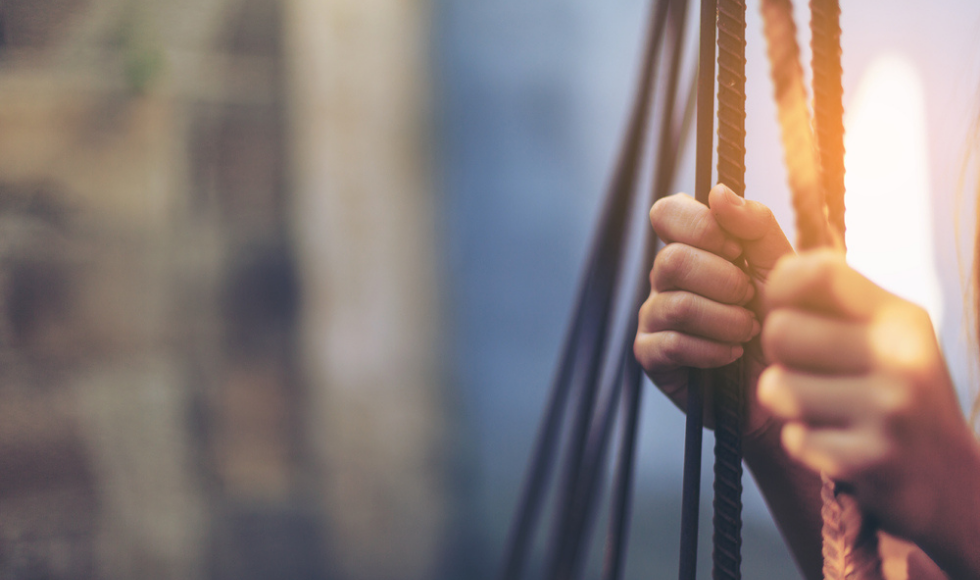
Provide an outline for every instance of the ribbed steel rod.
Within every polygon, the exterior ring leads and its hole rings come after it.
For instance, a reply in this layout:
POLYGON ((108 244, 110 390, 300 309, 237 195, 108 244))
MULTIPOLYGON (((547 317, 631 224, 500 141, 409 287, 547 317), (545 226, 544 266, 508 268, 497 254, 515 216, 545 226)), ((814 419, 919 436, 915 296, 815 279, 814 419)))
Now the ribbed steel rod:
POLYGON ((790 0, 762 0, 763 27, 774 87, 786 165, 796 218, 798 250, 837 245, 827 225, 819 162, 811 128, 796 28, 790 0))
MULTIPOLYGON (((843 164, 842 127, 837 125, 839 120, 825 119, 823 130, 827 132, 826 150, 818 151, 810 128, 792 8, 789 0, 763 0, 764 31, 767 41, 788 173, 797 220, 798 248, 805 249, 828 246, 843 250, 843 211, 842 194, 843 164), (828 204, 833 202, 825 198, 824 185, 828 174, 820 169, 823 156, 831 160, 831 173, 841 180, 838 213, 839 227, 832 227, 828 222, 828 204)), ((870 521, 864 521, 855 500, 847 495, 829 478, 823 477, 821 493, 822 499, 824 577, 828 580, 881 580, 881 566, 874 527, 870 521)), ((828 2, 816 7, 812 23, 817 44, 823 45, 815 53, 815 60, 823 61, 836 53, 836 63, 821 62, 814 81, 833 85, 824 95, 820 109, 829 109, 840 117, 843 107, 825 101, 829 93, 839 94, 839 25, 835 22, 840 9, 828 2), (828 68, 832 69, 837 79, 828 79, 828 68)))
POLYGON ((828 219, 842 242, 845 234, 845 185, 843 101, 841 50, 840 8, 838 0, 811 0, 811 36, 814 106, 814 128, 820 159, 824 194, 828 211, 828 219))
MULTIPOLYGON (((713 372, 715 437, 714 490, 713 578, 717 580, 740 580, 741 553, 742 467, 741 432, 743 397, 743 360, 739 360, 713 372)), ((740 196, 745 196, 745 23, 746 6, 744 0, 718 0, 718 180, 740 196)))

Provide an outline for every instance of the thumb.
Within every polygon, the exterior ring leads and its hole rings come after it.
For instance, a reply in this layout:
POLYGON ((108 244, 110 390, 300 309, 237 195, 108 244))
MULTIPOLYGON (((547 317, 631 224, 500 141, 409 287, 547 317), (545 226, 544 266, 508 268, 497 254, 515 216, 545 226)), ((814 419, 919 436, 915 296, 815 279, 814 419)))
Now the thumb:
POLYGON ((718 224, 728 233, 741 241, 744 249, 744 256, 749 266, 761 276, 766 277, 779 259, 786 254, 792 253, 793 249, 769 208, 758 202, 741 198, 723 184, 718 184, 709 193, 709 207, 718 224))

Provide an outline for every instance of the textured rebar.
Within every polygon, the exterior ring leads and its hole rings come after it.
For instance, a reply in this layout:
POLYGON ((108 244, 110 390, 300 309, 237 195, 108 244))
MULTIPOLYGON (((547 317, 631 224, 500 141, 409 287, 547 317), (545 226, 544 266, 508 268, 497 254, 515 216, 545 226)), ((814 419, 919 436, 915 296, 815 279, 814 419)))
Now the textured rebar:
POLYGON ((744 0, 719 0, 717 12, 718 79, 718 179, 740 196, 744 196, 745 152, 745 49, 746 5, 744 0))
POLYGON ((879 555, 877 528, 871 520, 863 517, 855 499, 851 496, 840 491, 838 484, 822 474, 821 497, 823 501, 821 514, 823 521, 823 574, 825 580, 878 580, 882 579, 881 562, 879 555))
MULTIPOLYGON (((742 462, 741 441, 743 360, 739 360, 713 372, 715 426, 713 576, 716 580, 739 580, 741 560, 742 462)), ((744 0, 719 0, 717 8, 718 82, 718 180, 739 195, 744 197, 745 151, 745 20, 746 6, 744 0)))
POLYGON ((844 141, 842 86, 840 8, 838 0, 811 0, 811 40, 814 102, 814 126, 817 144, 820 155, 823 187, 828 213, 829 223, 843 243, 845 230, 844 141))
MULTIPOLYGON (((811 0, 811 40, 814 100, 814 128, 820 157, 823 187, 829 223, 843 249, 845 237, 845 177, 840 12, 839 0, 811 0)), ((854 498, 842 492, 837 484, 823 476, 822 497, 824 576, 827 580, 848 579, 869 579, 881 577, 881 563, 878 550, 876 526, 862 515, 854 498)))
POLYGON ((742 510, 741 495, 742 491, 741 438, 739 426, 742 415, 734 410, 741 407, 741 378, 742 362, 739 361, 721 370, 714 378, 715 416, 715 452, 713 564, 713 578, 717 580, 740 580, 742 510))
MULTIPOLYGON (((813 26, 815 61, 821 61, 819 73, 815 71, 816 91, 821 93, 818 115, 823 118, 818 128, 823 134, 819 159, 810 127, 792 7, 789 0, 763 0, 762 9, 788 174, 796 214, 798 247, 804 249, 825 246, 843 248, 843 137, 840 80, 839 9, 836 2, 814 2, 813 26), (831 201, 824 196, 825 180, 833 179, 836 199, 831 201), (836 204, 833 218, 839 225, 828 225, 828 203, 836 204), (820 159, 827 159, 831 171, 822 172, 820 159)), ((877 532, 870 522, 863 523, 863 517, 853 497, 841 492, 837 484, 823 476, 822 500, 824 575, 827 580, 880 580, 881 565, 877 547, 877 532)))
POLYGON ((838 245, 827 226, 826 209, 821 183, 819 162, 812 134, 795 25, 790 0, 762 0, 763 27, 774 86, 785 159, 797 226, 797 245, 799 249, 838 245))

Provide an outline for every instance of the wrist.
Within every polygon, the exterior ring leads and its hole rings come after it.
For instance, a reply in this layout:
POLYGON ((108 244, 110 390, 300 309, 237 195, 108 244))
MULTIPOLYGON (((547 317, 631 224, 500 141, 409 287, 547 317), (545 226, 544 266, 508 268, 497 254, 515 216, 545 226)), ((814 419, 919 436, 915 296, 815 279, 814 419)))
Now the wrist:
POLYGON ((772 418, 768 418, 762 425, 751 430, 744 430, 742 440, 743 454, 749 463, 753 457, 761 456, 767 458, 786 455, 782 447, 781 436, 783 423, 772 418))
POLYGON ((743 457, 761 492, 780 532, 783 536, 804 578, 811 580, 819 580, 823 578, 822 572, 820 500, 820 476, 789 457, 781 445, 782 422, 771 420, 743 438, 743 457))
POLYGON ((953 580, 960 578, 980 578, 980 535, 980 445, 970 432, 964 447, 951 464, 951 478, 941 488, 941 495, 937 502, 936 516, 929 532, 914 540, 953 580))

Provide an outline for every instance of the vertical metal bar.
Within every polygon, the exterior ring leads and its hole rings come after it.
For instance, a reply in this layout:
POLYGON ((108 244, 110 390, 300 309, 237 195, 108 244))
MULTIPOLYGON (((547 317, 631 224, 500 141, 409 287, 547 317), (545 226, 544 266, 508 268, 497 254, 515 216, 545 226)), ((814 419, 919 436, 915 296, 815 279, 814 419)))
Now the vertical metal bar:
MULTIPOLYGON (((628 543, 636 439, 639 419, 638 418, 642 372, 632 352, 631 344, 627 344, 622 356, 625 370, 622 387, 625 393, 623 403, 625 413, 623 430, 612 493, 611 511, 602 576, 603 580, 621 580, 624 574, 628 543)), ((695 69, 685 102, 683 113, 677 126, 672 131, 671 145, 666 151, 658 151, 658 171, 669 172, 670 177, 661 179, 652 192, 651 203, 665 196, 676 175, 679 156, 686 148, 693 123, 697 91, 697 75, 695 69)), ((648 270, 655 254, 657 246, 657 238, 651 231, 647 238, 641 263, 644 270, 648 270)), ((641 276, 633 312, 637 312, 650 290, 648 276, 641 276)), ((635 336, 638 320, 634 317, 629 336, 635 336)))
MULTIPOLYGON (((629 129, 628 150, 614 184, 618 197, 627 203, 617 210, 612 226, 603 236, 596 264, 597 272, 590 284, 601 288, 601 297, 588 306, 603 308, 602 317, 590 317, 586 322, 583 338, 588 341, 591 349, 586 355, 569 361, 569 365, 580 365, 585 361, 584 372, 579 372, 573 383, 577 396, 573 399, 572 424, 567 436, 563 468, 558 483, 558 501, 553 520, 552 543, 547 561, 546 577, 561 580, 568 578, 579 556, 573 546, 582 527, 580 498, 584 481, 589 478, 585 461, 589 431, 595 417, 596 403, 600 389, 609 331, 609 317, 617 297, 616 288, 625 251, 627 232, 626 222, 638 189, 639 175, 648 129, 648 117, 654 96, 655 77, 658 61, 654 59, 643 73, 650 75, 640 92, 646 93, 645 108, 641 119, 634 119, 629 129)), ((663 29, 657 13, 655 56, 659 56, 663 29)))
POLYGON ((825 246, 837 246, 836 236, 828 227, 824 212, 825 204, 820 174, 819 163, 810 124, 810 119, 793 14, 791 0, 761 0, 763 24, 775 93, 785 160, 797 226, 797 249, 802 250, 825 246))
POLYGON ((840 12, 839 0, 811 0, 811 36, 814 106, 814 129, 820 155, 823 188, 827 206, 829 221, 843 243, 845 231, 844 177, 845 173, 844 157, 843 96, 842 80, 840 12))
POLYGON ((628 352, 624 357, 625 373, 624 384, 625 390, 623 400, 624 416, 612 505, 612 517, 610 521, 610 533, 607 540, 604 568, 602 578, 606 580, 622 580, 625 570, 626 552, 632 502, 633 478, 640 406, 642 393, 641 384, 642 373, 636 359, 628 352))
MULTIPOLYGON (((590 422, 578 476, 570 482, 574 484, 572 501, 563 513, 556 531, 559 538, 559 544, 554 556, 550 577, 557 579, 579 579, 587 560, 591 527, 598 502, 610 438, 611 429, 622 392, 624 357, 632 358, 632 341, 627 339, 622 353, 614 359, 619 367, 613 383, 601 387, 597 407, 588 407, 590 422)), ((664 105, 661 112, 660 133, 651 197, 655 199, 662 197, 673 182, 676 171, 676 147, 681 123, 674 119, 687 18, 688 0, 671 0, 670 4, 667 30, 671 48, 667 61, 671 64, 668 73, 664 105)), ((636 292, 638 297, 649 293, 648 276, 640 276, 641 282, 636 292)), ((635 336, 635 315, 640 308, 633 299, 632 319, 630 337, 635 336)), ((644 269, 652 258, 651 248, 644 247, 644 269)))
POLYGON ((682 496, 682 508, 679 580, 695 580, 696 576, 701 469, 701 452, 703 425, 703 409, 704 403, 702 381, 706 374, 698 369, 691 369, 688 387, 686 428, 685 434, 684 473, 682 496))
MULTIPOLYGON (((823 173, 810 126, 795 27, 790 0, 762 0, 762 11, 787 166, 798 229, 798 248, 807 249, 824 246, 843 248, 842 230, 827 223, 823 173)), ((871 522, 860 523, 862 516, 855 501, 847 496, 829 479, 824 477, 821 493, 822 497, 824 578, 852 578, 863 580, 881 580, 881 563, 877 548, 877 536, 871 522), (862 532, 855 538, 848 537, 844 530, 860 528, 862 532)), ((814 31, 818 44, 827 31, 819 31, 821 16, 815 13, 814 31)), ((833 140, 828 140, 828 154, 843 155, 842 145, 835 153, 833 140)), ((842 220, 844 206, 840 205, 837 218, 842 220)), ((839 39, 839 31, 829 34, 839 39)), ((828 71, 824 69, 819 74, 826 77, 828 71)), ((840 68, 837 64, 836 71, 839 76, 840 68)), ((839 46, 835 50, 839 59, 839 46)))
POLYGON ((618 265, 621 254, 623 224, 638 176, 642 150, 652 98, 656 64, 667 14, 667 0, 660 0, 652 14, 643 61, 640 83, 618 163, 595 237, 576 301, 574 318, 563 346, 561 363, 546 408, 506 547, 500 577, 504 580, 517 580, 523 576, 525 564, 531 548, 560 445, 559 437, 574 384, 581 384, 575 367, 579 360, 589 359, 590 366, 597 366, 603 354, 603 349, 591 332, 604 327, 612 290, 612 282, 602 278, 615 278, 602 270, 609 270, 610 261, 618 265))
MULTIPOLYGON (((692 368, 688 385, 686 425, 679 576, 680 580, 694 580, 696 576, 698 522, 700 495, 701 448, 703 427, 703 391, 706 373, 692 368)), ((715 0, 701 0, 699 64, 695 198, 706 204, 712 183, 714 104, 714 71, 717 7, 715 0)))
MULTIPOLYGON (((715 432, 714 494, 713 577, 717 580, 739 580, 741 559, 742 462, 741 443, 743 364, 741 359, 712 373, 715 432)), ((739 195, 744 197, 745 149, 745 0, 718 0, 718 180, 739 195)))

